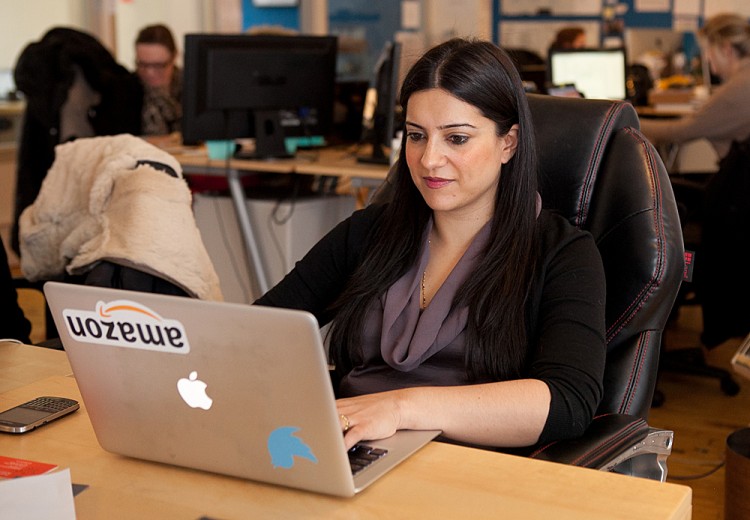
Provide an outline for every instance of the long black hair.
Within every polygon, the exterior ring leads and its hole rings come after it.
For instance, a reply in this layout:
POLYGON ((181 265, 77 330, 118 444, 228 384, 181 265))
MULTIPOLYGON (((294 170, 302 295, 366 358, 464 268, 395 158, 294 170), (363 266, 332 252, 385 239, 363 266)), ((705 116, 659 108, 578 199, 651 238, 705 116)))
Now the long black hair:
MULTIPOLYGON (((536 234, 537 153, 530 113, 522 84, 512 61, 504 51, 489 42, 458 39, 452 39, 429 50, 411 67, 401 88, 400 103, 407 115, 409 98, 416 92, 438 88, 479 109, 483 116, 495 122, 498 136, 504 136, 515 123, 519 125, 517 150, 508 163, 503 165, 492 218, 490 238, 472 275, 459 290, 453 304, 469 306, 469 318, 466 331, 465 367, 470 378, 512 379, 522 374, 527 352, 526 303, 537 257, 536 234)), ((341 374, 351 370, 350 349, 359 347, 367 311, 377 299, 417 261, 422 239, 431 211, 412 181, 405 157, 406 136, 392 180, 392 196, 384 211, 362 262, 333 308, 335 315, 330 333, 332 360, 341 374)))

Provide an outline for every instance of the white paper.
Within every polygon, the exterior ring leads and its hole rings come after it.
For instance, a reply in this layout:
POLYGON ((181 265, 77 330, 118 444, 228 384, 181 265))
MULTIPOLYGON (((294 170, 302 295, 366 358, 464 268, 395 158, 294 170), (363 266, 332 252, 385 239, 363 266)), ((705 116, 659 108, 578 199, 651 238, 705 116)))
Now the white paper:
POLYGON ((502 15, 536 15, 541 12, 549 12, 553 15, 557 16, 564 15, 597 15, 601 14, 602 4, 602 0, 502 0, 501 5, 502 15))
POLYGON ((419 29, 421 26, 421 6, 419 0, 403 0, 401 3, 401 25, 402 29, 419 29))
POLYGON ((70 473, 69 469, 58 471, 42 475, 0 480, 0 510, 3 518, 31 520, 76 520, 70 473))
POLYGON ((674 0, 673 6, 672 8, 673 16, 677 17, 685 15, 698 16, 701 12, 701 0, 674 0))
POLYGON ((706 19, 716 14, 726 12, 730 12, 745 16, 750 16, 750 3, 746 0, 704 0, 704 15, 706 19))
POLYGON ((667 12, 671 10, 670 0, 635 0, 634 8, 636 12, 667 12))

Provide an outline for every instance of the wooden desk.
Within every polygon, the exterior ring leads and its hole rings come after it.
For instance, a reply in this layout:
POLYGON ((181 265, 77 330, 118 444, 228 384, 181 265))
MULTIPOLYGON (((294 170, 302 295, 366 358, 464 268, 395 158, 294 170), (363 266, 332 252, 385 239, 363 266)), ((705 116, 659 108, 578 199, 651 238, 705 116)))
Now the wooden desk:
POLYGON ((257 284, 261 294, 269 289, 268 276, 260 255, 256 230, 258 226, 253 222, 247 210, 241 177, 263 173, 317 175, 324 176, 347 177, 361 183, 372 183, 379 184, 385 179, 390 167, 385 165, 360 164, 346 149, 334 148, 311 151, 299 151, 293 159, 263 160, 253 160, 237 159, 217 160, 209 158, 203 147, 166 149, 180 162, 187 176, 193 173, 226 177, 233 205, 247 256, 248 271, 257 284))
POLYGON ((0 394, 34 382, 42 378, 57 375, 68 375, 72 373, 65 352, 11 342, 0 342, 0 394))
MULTIPOLYGON (((131 459, 108 453, 99 448, 83 403, 79 411, 28 434, 0 436, 0 451, 3 455, 51 463, 70 468, 73 482, 91 486, 74 499, 78 519, 124 518, 196 519, 204 515, 214 518, 427 518, 509 518, 571 520, 627 519, 640 518, 686 520, 691 518, 691 491, 688 487, 433 442, 356 497, 343 499, 277 487, 209 473, 131 459)), ((0 407, 6 408, 44 394, 81 399, 73 376, 53 376, 0 394, 0 407)), ((29 358, 29 362, 44 367, 57 364, 63 372, 68 364, 55 352, 41 349, 29 358)), ((0 386, 17 380, 11 364, 0 368, 0 386)), ((18 349, 0 344, 0 359, 18 349)))

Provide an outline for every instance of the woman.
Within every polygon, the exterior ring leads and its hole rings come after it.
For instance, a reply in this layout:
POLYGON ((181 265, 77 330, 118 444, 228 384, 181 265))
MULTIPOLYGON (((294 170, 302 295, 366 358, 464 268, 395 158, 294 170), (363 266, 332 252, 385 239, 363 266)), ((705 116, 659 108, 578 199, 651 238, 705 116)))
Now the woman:
POLYGON ((177 52, 175 42, 170 30, 166 26, 158 24, 145 27, 139 33, 135 41, 136 61, 136 71, 144 90, 144 98, 142 114, 142 135, 164 135, 180 131, 182 115, 182 73, 175 63, 177 52))
POLYGON ((561 29, 557 32, 554 40, 550 46, 550 50, 571 49, 578 49, 586 47, 586 35, 584 29, 580 27, 566 27, 561 29))
POLYGON ((696 112, 688 116, 669 120, 641 119, 641 130, 654 144, 669 143, 680 143, 704 137, 711 143, 720 158, 726 156, 733 140, 742 141, 750 136, 750 103, 746 102, 750 86, 750 25, 745 18, 732 14, 719 14, 709 19, 699 33, 699 37, 703 40, 711 72, 719 77, 723 84, 716 89, 705 104, 696 112))
POLYGON ((522 84, 511 59, 493 44, 453 39, 425 53, 405 77, 400 100, 405 112, 405 135, 393 183, 392 201, 358 211, 318 243, 286 278, 256 303, 304 309, 314 313, 322 324, 332 320, 330 335, 331 356, 341 380, 337 404, 348 448, 363 439, 385 438, 399 429, 439 429, 452 441, 484 446, 515 447, 580 435, 589 423, 601 397, 604 360, 604 274, 592 237, 573 228, 566 220, 539 208, 534 132, 522 84))
POLYGON ((750 88, 750 26, 746 18, 733 14, 719 14, 709 19, 700 32, 712 73, 720 77, 722 82, 702 107, 692 115, 674 120, 641 120, 641 131, 655 143, 671 142, 679 143, 703 137, 712 144, 720 159, 718 172, 703 186, 688 180, 674 180, 675 195, 685 209, 683 225, 692 221, 699 223, 700 233, 698 241, 687 245, 697 250, 693 285, 702 310, 701 344, 708 349, 718 346, 730 337, 744 337, 750 330, 747 294, 750 283, 744 262, 749 228, 748 191, 750 184, 747 173, 750 162, 750 104, 747 99, 750 88))

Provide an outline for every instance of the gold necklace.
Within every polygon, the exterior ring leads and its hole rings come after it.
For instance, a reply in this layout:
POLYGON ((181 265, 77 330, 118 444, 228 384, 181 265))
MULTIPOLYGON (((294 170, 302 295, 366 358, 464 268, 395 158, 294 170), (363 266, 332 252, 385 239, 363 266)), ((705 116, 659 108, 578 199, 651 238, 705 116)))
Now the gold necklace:
MULTIPOLYGON (((427 305, 427 300, 425 287, 426 269, 423 272, 421 279, 421 309, 424 310, 427 305)), ((431 244, 431 240, 428 235, 428 254, 431 244)))

